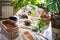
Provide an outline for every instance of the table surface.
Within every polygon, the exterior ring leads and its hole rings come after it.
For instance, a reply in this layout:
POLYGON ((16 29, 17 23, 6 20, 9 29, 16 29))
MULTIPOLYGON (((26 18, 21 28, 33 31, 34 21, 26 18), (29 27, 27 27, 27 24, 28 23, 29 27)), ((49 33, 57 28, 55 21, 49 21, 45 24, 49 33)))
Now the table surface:
MULTIPOLYGON (((43 35, 47 38, 49 39, 47 40, 52 40, 52 32, 51 28, 52 30, 51 25, 51 21, 48 26, 47 24, 47 27, 44 31, 43 35)), ((2 36, 1 33, 1 28, 0 28, 0 40, 1 40, 1 38, 4 38, 2 37, 1 36, 2 36)))

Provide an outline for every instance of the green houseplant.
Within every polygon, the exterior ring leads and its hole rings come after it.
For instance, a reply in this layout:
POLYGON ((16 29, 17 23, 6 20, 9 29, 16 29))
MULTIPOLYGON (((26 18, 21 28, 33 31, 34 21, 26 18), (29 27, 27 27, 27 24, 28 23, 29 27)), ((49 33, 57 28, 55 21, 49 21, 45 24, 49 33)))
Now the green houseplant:
POLYGON ((45 4, 44 5, 49 12, 54 13, 59 13, 60 11, 60 7, 59 9, 60 5, 58 4, 60 4, 58 0, 47 0, 45 4))

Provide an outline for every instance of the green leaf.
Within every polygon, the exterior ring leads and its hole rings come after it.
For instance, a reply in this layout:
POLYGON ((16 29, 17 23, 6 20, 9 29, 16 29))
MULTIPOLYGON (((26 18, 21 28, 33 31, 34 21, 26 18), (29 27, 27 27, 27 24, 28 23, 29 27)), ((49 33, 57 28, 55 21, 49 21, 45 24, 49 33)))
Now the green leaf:
POLYGON ((33 14, 36 14, 36 11, 33 9, 29 11, 33 14))
POLYGON ((33 30, 31 31, 37 32, 39 29, 36 27, 35 27, 31 29, 33 30))
POLYGON ((44 28, 46 24, 42 19, 39 19, 38 22, 39 29, 44 29, 44 28))

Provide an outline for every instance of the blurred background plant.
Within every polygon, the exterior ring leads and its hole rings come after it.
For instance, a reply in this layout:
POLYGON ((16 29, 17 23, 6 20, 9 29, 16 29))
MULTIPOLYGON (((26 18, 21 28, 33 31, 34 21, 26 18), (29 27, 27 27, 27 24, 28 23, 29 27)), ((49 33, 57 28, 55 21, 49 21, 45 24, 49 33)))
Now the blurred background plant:
POLYGON ((43 6, 45 1, 43 0, 13 0, 11 3, 11 4, 14 8, 16 11, 17 11, 23 7, 29 5, 41 6, 43 6))
POLYGON ((58 13, 60 16, 60 7, 59 3, 60 5, 60 0, 46 0, 46 3, 44 5, 49 12, 54 13, 58 13))
POLYGON ((54 13, 58 13, 60 16, 60 0, 13 0, 11 3, 11 5, 15 8, 13 9, 18 10, 25 6, 29 5, 42 6, 46 8, 49 12, 54 13))

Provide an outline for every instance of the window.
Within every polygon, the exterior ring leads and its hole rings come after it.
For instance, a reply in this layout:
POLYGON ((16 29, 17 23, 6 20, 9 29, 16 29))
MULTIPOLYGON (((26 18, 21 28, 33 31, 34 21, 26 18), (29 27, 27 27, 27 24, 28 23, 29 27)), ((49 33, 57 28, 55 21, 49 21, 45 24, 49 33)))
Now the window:
POLYGON ((13 8, 14 7, 10 6, 10 2, 8 1, 2 1, 1 5, 2 3, 2 18, 7 18, 11 16, 13 16, 13 8))

